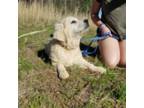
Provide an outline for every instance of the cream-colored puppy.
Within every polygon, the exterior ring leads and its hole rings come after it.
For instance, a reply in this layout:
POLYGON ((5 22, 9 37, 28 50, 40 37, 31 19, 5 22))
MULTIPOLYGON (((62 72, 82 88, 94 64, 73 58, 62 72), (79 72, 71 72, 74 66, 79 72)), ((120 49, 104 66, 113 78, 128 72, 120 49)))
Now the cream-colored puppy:
POLYGON ((67 73, 65 66, 66 67, 68 67, 73 65, 77 65, 82 68, 86 69, 90 69, 92 71, 102 73, 103 73, 107 71, 102 67, 97 67, 90 63, 85 60, 82 56, 81 51, 79 46, 80 44, 80 37, 81 39, 80 33, 81 33, 87 30, 89 26, 88 21, 87 19, 83 20, 78 20, 77 18, 73 17, 68 17, 64 19, 59 23, 56 23, 55 26, 55 32, 54 32, 52 40, 50 41, 48 45, 47 45, 45 50, 51 60, 52 64, 52 65, 56 66, 56 67, 58 74, 58 75, 61 79, 65 79, 69 77, 68 71, 67 73))

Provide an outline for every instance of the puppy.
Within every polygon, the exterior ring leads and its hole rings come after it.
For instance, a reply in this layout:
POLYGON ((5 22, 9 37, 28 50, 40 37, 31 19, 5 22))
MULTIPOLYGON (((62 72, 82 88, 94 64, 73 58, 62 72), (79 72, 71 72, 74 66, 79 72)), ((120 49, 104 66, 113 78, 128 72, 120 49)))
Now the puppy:
POLYGON ((46 53, 49 57, 51 61, 52 65, 53 65, 56 67, 58 74, 59 78, 64 79, 68 78, 69 76, 69 75, 65 67, 70 67, 68 66, 76 65, 84 69, 88 69, 94 72, 96 72, 103 73, 107 71, 102 67, 97 67, 90 63, 85 60, 82 56, 82 54, 80 48, 80 41, 81 37, 80 34, 88 30, 89 25, 87 19, 83 20, 79 20, 76 18, 71 16, 64 19, 60 22, 55 24, 55 32, 54 32, 52 40, 46 45, 45 51, 46 53))

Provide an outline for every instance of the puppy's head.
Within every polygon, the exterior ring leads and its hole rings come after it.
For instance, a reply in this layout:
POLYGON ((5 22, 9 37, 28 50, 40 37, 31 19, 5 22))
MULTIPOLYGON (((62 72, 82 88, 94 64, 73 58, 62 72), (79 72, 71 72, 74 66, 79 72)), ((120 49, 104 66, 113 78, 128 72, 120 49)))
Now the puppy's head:
POLYGON ((78 34, 87 30, 89 26, 88 21, 87 19, 81 20, 78 19, 74 17, 67 17, 67 18, 63 20, 64 26, 66 28, 70 31, 68 32, 72 32, 71 33, 76 35, 77 34, 78 34))
POLYGON ((89 26, 88 21, 87 19, 81 20, 78 19, 74 17, 68 17, 64 19, 60 22, 55 24, 55 28, 54 37, 52 37, 60 41, 66 43, 64 44, 68 46, 68 47, 72 46, 70 47, 74 46, 75 42, 74 44, 73 39, 74 38, 79 35, 79 34, 84 32, 87 31, 87 30, 89 26))

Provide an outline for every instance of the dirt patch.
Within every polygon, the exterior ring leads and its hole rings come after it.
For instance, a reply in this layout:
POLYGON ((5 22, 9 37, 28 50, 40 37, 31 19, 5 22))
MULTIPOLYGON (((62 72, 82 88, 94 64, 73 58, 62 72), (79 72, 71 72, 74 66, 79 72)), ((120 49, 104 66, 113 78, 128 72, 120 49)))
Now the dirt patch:
POLYGON ((78 94, 75 95, 73 100, 69 103, 69 108, 78 108, 83 106, 89 101, 90 95, 92 91, 91 86, 90 84, 86 84, 78 93, 78 94))

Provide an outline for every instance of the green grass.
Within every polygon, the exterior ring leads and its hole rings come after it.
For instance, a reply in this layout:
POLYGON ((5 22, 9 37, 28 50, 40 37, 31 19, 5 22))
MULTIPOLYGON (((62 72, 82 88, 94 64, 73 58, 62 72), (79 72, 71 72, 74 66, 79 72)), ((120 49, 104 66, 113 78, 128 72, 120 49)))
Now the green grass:
MULTIPOLYGON (((47 28, 46 32, 35 34, 37 35, 31 35, 19 39, 19 65, 18 63, 19 69, 19 107, 22 108, 125 108, 126 98, 126 94, 125 69, 118 68, 114 69, 107 69, 107 73, 103 75, 96 75, 88 70, 81 69, 76 66, 71 67, 67 69, 69 71, 70 77, 65 80, 59 80, 56 73, 54 68, 48 63, 43 62, 43 60, 37 56, 38 51, 44 48, 44 46, 50 38, 50 34, 53 33, 53 25, 43 24, 36 25, 32 24, 27 25, 27 24, 23 25, 19 22, 19 35, 30 32, 30 31, 41 30, 47 28)), ((92 57, 88 57, 87 60, 93 62, 95 65, 104 66, 100 60, 92 57)), ((91 36, 95 35, 95 31, 91 30, 84 36, 91 36)))

